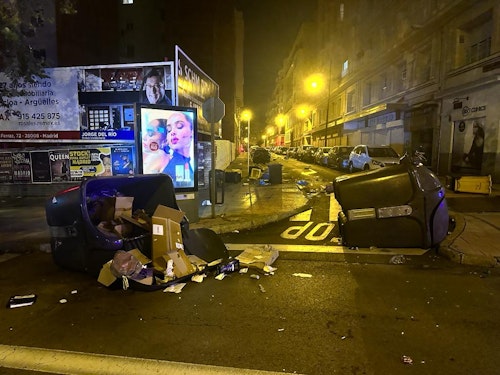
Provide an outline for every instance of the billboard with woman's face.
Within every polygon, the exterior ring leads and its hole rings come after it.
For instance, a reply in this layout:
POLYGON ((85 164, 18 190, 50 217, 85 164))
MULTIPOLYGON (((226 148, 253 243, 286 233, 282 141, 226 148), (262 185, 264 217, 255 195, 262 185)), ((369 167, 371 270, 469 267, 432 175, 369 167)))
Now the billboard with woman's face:
POLYGON ((150 174, 163 173, 171 176, 177 191, 197 191, 198 186, 197 165, 197 150, 196 146, 197 140, 197 112, 195 108, 183 107, 172 107, 156 105, 141 104, 137 107, 139 138, 140 166, 142 174, 150 174))

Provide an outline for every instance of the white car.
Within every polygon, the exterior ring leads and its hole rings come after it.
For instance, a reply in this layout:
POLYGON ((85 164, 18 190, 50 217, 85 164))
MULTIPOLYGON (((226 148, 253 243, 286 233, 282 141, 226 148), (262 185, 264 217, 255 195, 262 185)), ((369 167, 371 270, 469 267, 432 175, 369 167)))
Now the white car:
POLYGON ((396 165, 400 163, 400 157, 395 150, 388 146, 378 146, 356 145, 349 155, 349 171, 353 172, 357 170, 370 170, 392 165, 396 165))

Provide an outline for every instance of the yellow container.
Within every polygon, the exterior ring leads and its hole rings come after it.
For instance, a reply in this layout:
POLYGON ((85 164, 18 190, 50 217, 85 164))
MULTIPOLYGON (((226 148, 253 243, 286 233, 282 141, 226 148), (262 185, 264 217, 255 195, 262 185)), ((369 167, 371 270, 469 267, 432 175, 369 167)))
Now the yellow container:
POLYGON ((455 178, 455 186, 454 190, 457 192, 475 193, 482 194, 491 194, 492 184, 491 175, 486 176, 463 176, 455 178))

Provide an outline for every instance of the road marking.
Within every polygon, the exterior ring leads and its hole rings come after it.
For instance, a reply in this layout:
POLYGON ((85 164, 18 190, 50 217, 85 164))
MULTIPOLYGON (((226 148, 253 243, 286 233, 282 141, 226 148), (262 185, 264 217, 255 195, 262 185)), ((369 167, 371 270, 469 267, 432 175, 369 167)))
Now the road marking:
POLYGON ((338 219, 338 213, 343 210, 342 209, 342 208, 336 199, 334 194, 332 192, 330 195, 329 214, 329 220, 330 222, 337 221, 338 219))
POLYGON ((111 375, 134 374, 158 374, 181 375, 229 375, 233 374, 264 375, 293 374, 291 373, 266 371, 203 365, 169 361, 118 356, 50 349, 3 345, 0 344, 0 367, 61 374, 84 375, 90 374, 111 375))
POLYGON ((278 244, 245 244, 225 243, 226 248, 231 251, 242 251, 249 247, 264 246, 271 246, 272 248, 281 252, 292 252, 315 253, 349 254, 364 254, 375 255, 379 254, 392 255, 408 255, 419 256, 425 254, 429 249, 411 248, 364 248, 350 249, 349 247, 336 245, 300 245, 278 244))
POLYGON ((312 210, 313 209, 309 209, 307 210, 290 217, 289 221, 303 221, 307 222, 311 220, 312 210))

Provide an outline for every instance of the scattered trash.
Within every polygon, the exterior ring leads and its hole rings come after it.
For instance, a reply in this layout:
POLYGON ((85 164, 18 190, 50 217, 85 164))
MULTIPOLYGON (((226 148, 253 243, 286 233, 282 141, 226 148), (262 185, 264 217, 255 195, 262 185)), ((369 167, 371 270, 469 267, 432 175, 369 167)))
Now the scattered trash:
POLYGON ((225 278, 226 274, 225 273, 221 273, 219 274, 214 278, 218 280, 223 280, 225 278))
POLYGON ((278 332, 282 332, 286 329, 283 328, 280 328, 279 327, 278 332))
POLYGON ((274 249, 269 245, 262 246, 255 246, 247 248, 235 258, 239 260, 241 266, 250 267, 254 267, 262 269, 266 266, 272 265, 279 255, 278 251, 274 249))
POLYGON ((71 294, 73 294, 73 295, 78 293, 78 291, 77 290, 73 290, 72 289, 71 294))
POLYGON ((20 307, 29 306, 33 304, 36 301, 37 297, 35 294, 30 294, 26 295, 21 295, 11 296, 7 304, 7 308, 16 308, 20 307))
POLYGON ((212 204, 210 200, 204 200, 201 205, 204 206, 211 206, 212 204))
POLYGON ((63 298, 59 300, 59 303, 64 304, 68 302, 67 299, 63 298))
POLYGON ((263 288, 262 284, 259 284, 259 288, 262 293, 265 293, 266 291, 264 287, 263 288))
POLYGON ((191 281, 199 283, 203 282, 205 277, 207 276, 204 274, 198 274, 196 275, 195 275, 191 277, 191 281))
POLYGON ((239 271, 240 274, 246 274, 248 271, 248 267, 244 267, 246 268, 241 268, 239 271))
POLYGON ((259 280, 260 278, 260 276, 256 274, 252 274, 250 277, 254 279, 255 279, 259 280))
POLYGON ((312 278, 312 275, 311 274, 301 273, 294 273, 293 276, 305 278, 312 278))
POLYGON ((223 264, 219 264, 216 270, 217 275, 218 274, 224 273, 226 274, 234 272, 239 270, 240 268, 240 264, 238 259, 234 259, 227 262, 229 263, 223 264))
POLYGON ((52 250, 51 247, 50 243, 43 243, 45 244, 40 244, 40 251, 44 252, 45 253, 51 253, 52 250))
POLYGON ((413 361, 411 357, 404 355, 401 358, 402 362, 406 364, 411 364, 409 365, 413 364, 413 361))
POLYGON ((277 269, 277 268, 270 266, 264 266, 263 270, 267 273, 272 274, 274 274, 274 271, 278 270, 277 269))
POLYGON ((390 260, 389 262, 392 264, 404 264, 406 261, 406 257, 405 259, 404 255, 394 255, 390 260))
POLYGON ((178 283, 169 286, 162 291, 164 292, 168 292, 178 294, 181 292, 186 283, 178 283))

